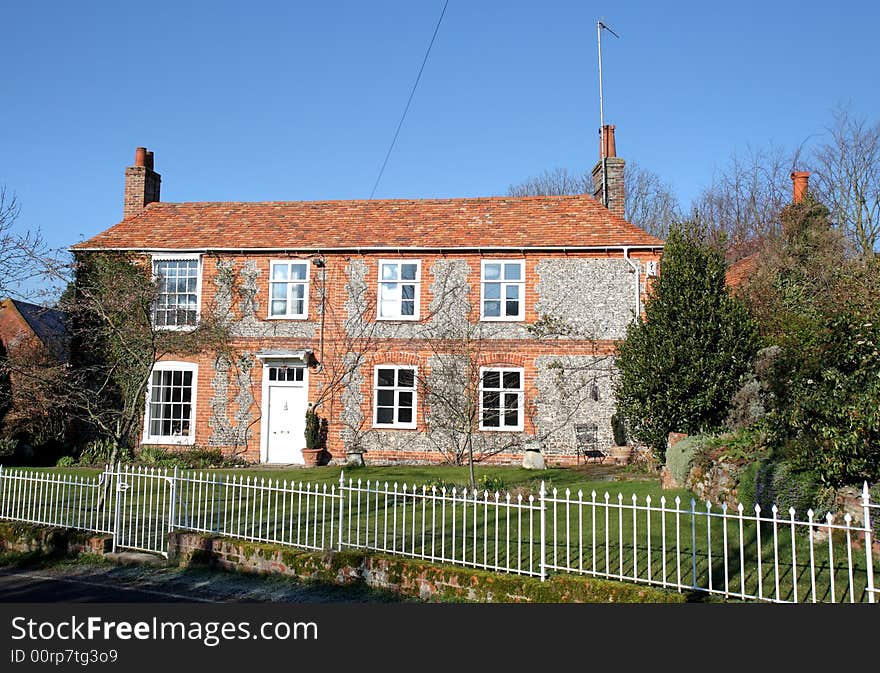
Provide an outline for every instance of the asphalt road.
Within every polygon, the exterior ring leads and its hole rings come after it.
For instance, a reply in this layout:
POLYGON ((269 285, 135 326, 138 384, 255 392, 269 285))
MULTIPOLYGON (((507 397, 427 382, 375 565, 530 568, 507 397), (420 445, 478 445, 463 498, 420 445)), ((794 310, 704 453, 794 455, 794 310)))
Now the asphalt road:
POLYGON ((396 596, 367 589, 300 582, 289 578, 248 575, 216 571, 103 564, 63 563, 49 566, 24 568, 0 567, 0 602, 30 602, 141 603, 209 602, 216 603, 262 602, 304 603, 367 603, 400 601, 396 596))

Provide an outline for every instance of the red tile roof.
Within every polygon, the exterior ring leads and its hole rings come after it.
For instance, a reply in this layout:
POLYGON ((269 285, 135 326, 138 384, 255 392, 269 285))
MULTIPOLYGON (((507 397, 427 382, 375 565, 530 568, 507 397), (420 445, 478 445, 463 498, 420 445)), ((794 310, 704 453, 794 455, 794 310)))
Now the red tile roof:
POLYGON ((756 268, 759 260, 759 251, 742 258, 731 265, 726 272, 726 282, 729 288, 733 290, 739 289, 747 278, 750 277, 756 268))
POLYGON ((618 217, 587 195, 569 196, 464 198, 451 199, 278 202, 151 203, 144 211, 71 248, 75 249, 175 250, 196 249, 326 249, 411 248, 471 248, 663 246, 663 241, 618 217))

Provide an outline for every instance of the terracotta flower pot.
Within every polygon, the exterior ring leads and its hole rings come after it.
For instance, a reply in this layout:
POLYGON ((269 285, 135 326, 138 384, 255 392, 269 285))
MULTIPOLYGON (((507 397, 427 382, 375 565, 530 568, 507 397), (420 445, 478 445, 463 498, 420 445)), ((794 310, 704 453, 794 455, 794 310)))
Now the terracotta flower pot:
POLYGON ((322 457, 323 451, 321 448, 313 449, 304 448, 302 450, 305 466, 310 467, 318 466, 322 457))

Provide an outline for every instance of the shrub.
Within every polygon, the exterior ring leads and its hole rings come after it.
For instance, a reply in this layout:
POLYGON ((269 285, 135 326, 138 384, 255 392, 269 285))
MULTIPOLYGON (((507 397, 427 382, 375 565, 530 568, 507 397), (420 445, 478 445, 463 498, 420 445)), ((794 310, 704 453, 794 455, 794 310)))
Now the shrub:
POLYGON ((142 448, 135 457, 135 461, 141 464, 164 468, 199 469, 239 467, 247 465, 247 461, 239 457, 228 457, 223 455, 221 450, 216 448, 194 447, 187 449, 170 451, 162 447, 154 446, 148 446, 142 448))
POLYGON ((737 489, 737 499, 744 507, 746 513, 753 513, 754 505, 759 504, 763 510, 772 505, 772 480, 775 464, 769 459, 763 459, 751 463, 744 468, 740 474, 737 489))
POLYGON ((695 462, 704 453, 706 438, 697 435, 684 438, 669 448, 666 453, 666 465, 675 482, 680 486, 684 487, 691 469, 695 462))
POLYGON ((66 468, 74 466, 76 463, 76 459, 72 456, 67 455, 62 457, 57 461, 56 466, 62 468, 66 468))
MULTIPOLYGON (((108 438, 100 438, 87 443, 79 455, 78 459, 78 463, 82 465, 104 465, 110 463, 114 452, 117 446, 116 442, 112 439, 108 438)), ((119 447, 118 458, 121 462, 131 458, 131 450, 126 447, 119 447)))
POLYGON ((619 371, 616 388, 617 408, 626 419, 632 435, 646 444, 660 457, 665 453, 668 432, 698 433, 715 431, 723 428, 730 400, 748 371, 758 347, 756 327, 741 302, 729 294, 726 285, 724 256, 720 247, 704 243, 693 229, 678 228, 671 232, 664 249, 662 272, 645 306, 645 320, 636 320, 630 325, 625 340, 619 345, 617 363, 619 371))
POLYGON ((834 508, 834 490, 824 486, 815 474, 799 469, 790 461, 769 459, 752 462, 741 472, 737 492, 738 499, 744 506, 747 513, 751 513, 755 504, 761 505, 762 516, 771 517, 770 511, 773 505, 777 505, 779 519, 788 519, 790 507, 795 509, 795 519, 806 520, 808 510, 813 508, 815 519, 822 517, 834 508))
POLYGON ((616 413, 612 415, 611 420, 613 439, 615 446, 627 446, 627 435, 625 422, 622 415, 616 413))
POLYGON ((808 510, 813 509, 816 518, 822 517, 834 507, 834 489, 823 488, 818 478, 812 473, 796 469, 790 462, 785 461, 777 464, 773 474, 772 487, 775 503, 780 511, 779 518, 789 518, 789 508, 794 508, 796 519, 806 520, 808 510))
POLYGON ((19 443, 17 439, 9 437, 2 437, 0 440, 0 459, 5 458, 10 458, 14 456, 19 443))

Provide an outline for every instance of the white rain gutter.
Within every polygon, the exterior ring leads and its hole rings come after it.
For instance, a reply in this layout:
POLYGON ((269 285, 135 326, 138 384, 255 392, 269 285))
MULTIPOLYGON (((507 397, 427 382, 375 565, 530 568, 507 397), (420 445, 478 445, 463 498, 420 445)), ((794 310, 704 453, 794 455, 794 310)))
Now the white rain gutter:
POLYGON ((640 281, 640 265, 629 257, 630 250, 630 246, 623 246, 624 258, 633 270, 635 274, 635 304, 634 319, 639 320, 641 312, 640 281))

